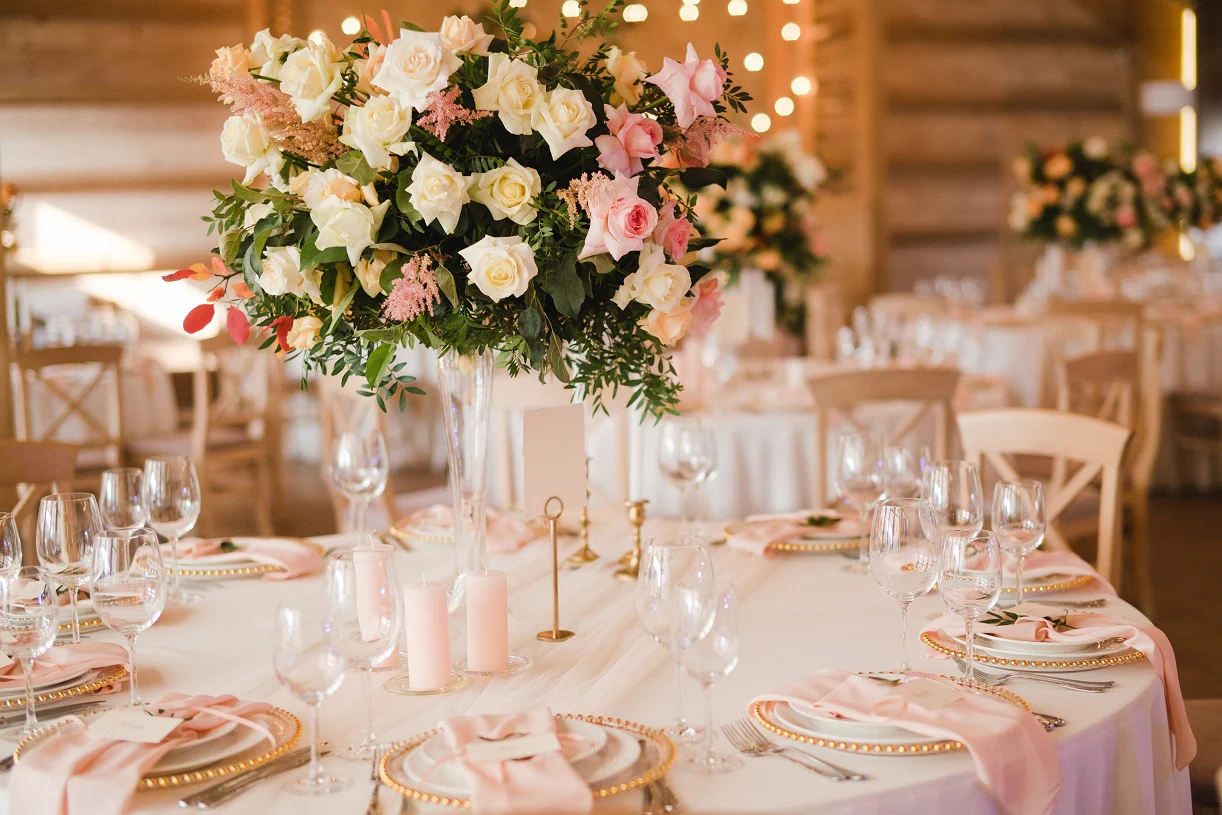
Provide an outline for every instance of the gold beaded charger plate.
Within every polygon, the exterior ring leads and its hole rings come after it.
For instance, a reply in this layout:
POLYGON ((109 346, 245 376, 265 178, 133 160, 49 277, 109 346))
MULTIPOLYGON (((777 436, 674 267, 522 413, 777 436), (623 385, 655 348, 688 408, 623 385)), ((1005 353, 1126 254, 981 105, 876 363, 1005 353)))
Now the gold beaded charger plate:
POLYGON ((391 535, 409 543, 454 544, 454 528, 451 509, 440 506, 433 506, 415 512, 393 523, 387 531, 391 535))
MULTIPOLYGON (((40 688, 35 688, 36 713, 46 704, 51 704, 82 695, 96 693, 112 686, 116 686, 127 677, 127 669, 123 666, 113 666, 109 668, 92 669, 65 680, 40 688)), ((17 694, 0 696, 0 710, 25 707, 25 695, 23 691, 17 694)))
MULTIPOLYGON (((1100 636, 1079 641, 1041 641, 1037 642, 1007 639, 993 634, 977 633, 974 638, 979 653, 995 656, 1024 658, 1058 658, 1063 659, 1110 656, 1130 649, 1121 638, 1100 636)), ((966 636, 950 635, 957 645, 966 645, 966 636)))
MULTIPOLYGON (((595 801, 638 789, 657 781, 669 771, 675 759, 675 745, 660 731, 633 722, 610 717, 569 714, 557 714, 558 720, 597 726, 607 731, 606 745, 597 753, 575 763, 574 767, 590 785, 595 801), (644 739, 653 750, 647 752, 647 758, 640 755, 639 739, 644 739)), ((430 773, 428 781, 421 783, 415 774, 424 766, 414 763, 414 753, 441 734, 435 729, 394 745, 381 759, 381 777, 385 784, 408 798, 441 806, 468 808, 472 805, 464 790, 452 779, 439 785, 434 779, 435 773, 430 773)))
MULTIPOLYGON (((860 536, 855 531, 853 535, 835 533, 827 529, 813 529, 810 533, 799 537, 783 541, 774 541, 767 544, 767 549, 773 553, 796 554, 804 553, 809 554, 854 551, 858 548, 860 536)), ((745 521, 737 521, 726 525, 723 530, 723 534, 726 538, 742 532, 750 526, 759 524, 745 521)))
MULTIPOLYGON (((179 560, 177 571, 181 577, 199 579, 229 579, 261 576, 269 573, 285 571, 280 565, 258 561, 242 555, 242 547, 261 539, 256 538, 232 537, 220 540, 222 544, 229 543, 235 548, 230 552, 209 556, 199 561, 179 560)), ((314 549, 321 555, 325 555, 325 546, 302 538, 278 537, 274 540, 288 541, 314 549)))
MULTIPOLYGON (((986 667, 996 667, 1014 671, 1071 672, 1091 670, 1139 661, 1146 657, 1143 653, 1126 645, 1116 652, 1102 655, 1089 653, 1074 655, 1039 656, 1035 655, 999 654, 991 649, 977 645, 974 656, 976 661, 986 667)), ((966 656, 966 647, 941 630, 921 633, 921 641, 928 647, 945 656, 962 658, 966 656)))
MULTIPOLYGON (((1094 579, 1092 575, 1059 575, 1053 574, 1024 580, 1024 594, 1040 594, 1064 591, 1079 588, 1089 583, 1094 579)), ((1017 592, 1016 579, 1007 576, 1002 582, 1001 593, 1013 594, 1017 592)))
MULTIPOLYGON (((86 631, 101 628, 104 624, 98 615, 91 599, 87 597, 83 597, 78 600, 78 618, 80 631, 86 631)), ((59 632, 72 631, 72 614, 70 605, 62 605, 57 612, 59 622, 58 627, 59 632)))

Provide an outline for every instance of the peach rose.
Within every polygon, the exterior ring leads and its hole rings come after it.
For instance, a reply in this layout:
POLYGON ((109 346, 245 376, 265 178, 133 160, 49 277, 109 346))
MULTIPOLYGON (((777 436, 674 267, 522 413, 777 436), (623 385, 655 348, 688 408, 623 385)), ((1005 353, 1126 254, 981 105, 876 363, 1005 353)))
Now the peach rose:
POLYGON ((666 346, 672 346, 679 342, 686 334, 693 322, 693 316, 691 308, 691 298, 685 298, 684 302, 667 312, 656 309, 652 310, 638 322, 646 332, 657 338, 666 346))

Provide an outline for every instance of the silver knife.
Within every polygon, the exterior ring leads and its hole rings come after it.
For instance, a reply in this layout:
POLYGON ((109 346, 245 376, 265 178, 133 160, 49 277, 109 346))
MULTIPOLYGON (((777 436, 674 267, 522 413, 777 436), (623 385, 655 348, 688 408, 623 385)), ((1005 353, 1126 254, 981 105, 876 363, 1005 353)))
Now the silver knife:
MULTIPOLYGON (((653 785, 655 794, 654 800, 664 815, 675 815, 684 811, 681 803, 666 781, 664 777, 660 777, 653 785)), ((653 756, 653 745, 649 742, 642 739, 637 740, 642 743, 642 756, 653 756)), ((649 758, 649 766, 653 766, 653 758, 649 758)))
MULTIPOLYGON (((258 781, 307 764, 310 759, 310 749, 307 747, 298 749, 264 766, 219 783, 178 801, 180 807, 208 808, 225 802, 236 796, 258 781)), ((326 755, 329 750, 320 744, 319 756, 326 755)))

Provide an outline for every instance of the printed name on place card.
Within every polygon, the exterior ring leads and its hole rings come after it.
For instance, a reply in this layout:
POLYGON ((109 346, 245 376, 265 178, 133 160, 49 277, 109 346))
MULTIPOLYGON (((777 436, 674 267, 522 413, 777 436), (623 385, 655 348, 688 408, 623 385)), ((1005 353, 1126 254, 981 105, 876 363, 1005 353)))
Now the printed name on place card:
POLYGON ((558 737, 554 732, 536 734, 512 737, 495 741, 473 743, 465 746, 466 757, 470 760, 479 763, 512 760, 531 757, 542 753, 559 751, 561 747, 558 737))
POLYGON ((117 740, 155 744, 159 743, 184 720, 176 718, 151 716, 141 710, 115 709, 103 714, 91 721, 88 727, 88 733, 94 738, 102 740, 117 740))
POLYGON ((908 701, 928 711, 935 711, 951 704, 962 698, 960 692, 955 687, 938 681, 917 677, 901 684, 895 688, 897 694, 908 701))

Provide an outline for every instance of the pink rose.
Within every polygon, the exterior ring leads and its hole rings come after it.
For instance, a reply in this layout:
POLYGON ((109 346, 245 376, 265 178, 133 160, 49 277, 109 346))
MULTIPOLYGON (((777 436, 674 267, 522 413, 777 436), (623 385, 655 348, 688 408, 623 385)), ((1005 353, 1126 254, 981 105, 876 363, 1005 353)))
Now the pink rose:
POLYGON ((1137 215, 1136 210, 1132 207, 1123 207, 1117 210, 1116 217, 1116 222, 1119 227, 1124 228, 1134 227, 1137 223, 1137 215))
POLYGON ((665 58, 661 72, 647 78, 646 81, 659 87, 673 104, 679 126, 685 129, 699 116, 716 116, 712 103, 722 95, 727 75, 720 65, 712 60, 699 60, 693 45, 689 42, 685 62, 681 64, 669 58, 665 58))
POLYGON ((692 288, 691 293, 694 299, 691 305, 692 321, 690 330, 698 335, 704 334, 719 316, 723 306, 722 291, 725 277, 722 271, 704 275, 692 288))
POLYGON ((697 168, 708 167, 709 161, 710 143, 708 139, 698 135, 693 138, 690 134, 685 134, 666 144, 667 152, 659 164, 664 167, 676 169, 697 168))
POLYGON ((642 158, 658 158, 658 147, 663 135, 661 126, 655 121, 640 114, 630 113, 625 104, 616 109, 608 104, 605 108, 609 135, 600 135, 594 140, 600 151, 598 162, 604 169, 630 176, 640 172, 643 168, 642 158))
POLYGON ((675 261, 687 253, 691 230, 691 223, 685 218, 676 218, 677 202, 673 200, 665 203, 659 214, 657 226, 653 234, 653 242, 663 247, 669 257, 675 261))
POLYGON ((592 203, 590 214, 591 226, 578 259, 582 259, 606 252, 617 261, 629 252, 641 250, 645 239, 650 236, 657 225, 658 215, 654 207, 638 196, 639 177, 630 178, 617 173, 611 187, 592 203))

